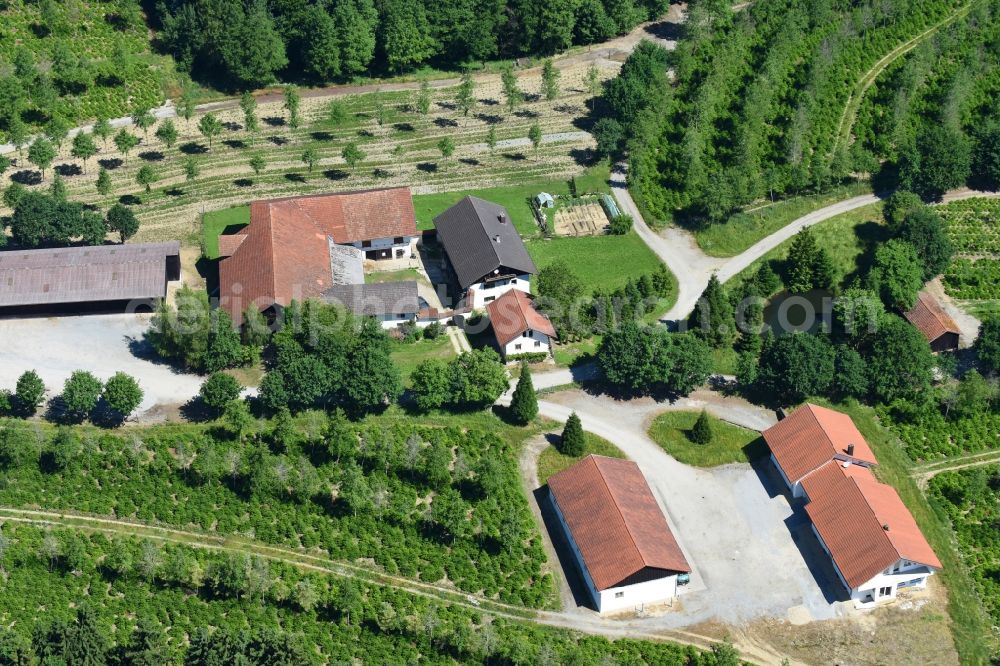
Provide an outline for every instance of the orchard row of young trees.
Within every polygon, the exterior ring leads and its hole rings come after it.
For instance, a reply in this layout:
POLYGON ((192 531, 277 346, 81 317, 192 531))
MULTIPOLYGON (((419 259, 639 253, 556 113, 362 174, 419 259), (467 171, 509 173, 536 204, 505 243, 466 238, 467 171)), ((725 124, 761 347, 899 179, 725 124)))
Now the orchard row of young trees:
POLYGON ((615 640, 495 617, 486 610, 475 610, 384 586, 312 572, 236 552, 222 553, 128 537, 110 538, 61 529, 6 525, 0 536, 0 563, 7 581, 0 595, 12 622, 0 632, 0 662, 11 664, 63 663, 102 666, 214 666, 231 663, 252 666, 318 666, 326 663, 419 661, 520 666, 566 663, 591 664, 628 660, 667 666, 737 666, 741 661, 732 646, 723 642, 706 651, 660 641, 615 640), (46 604, 43 618, 29 600, 46 604))
MULTIPOLYGON (((757 200, 808 191, 820 191, 856 175, 881 173, 878 187, 903 186, 929 201, 939 198, 944 191, 964 184, 972 172, 985 175, 976 184, 998 187, 1000 131, 983 122, 994 117, 995 76, 980 77, 979 59, 987 69, 994 65, 996 2, 978 3, 959 27, 942 29, 941 54, 959 48, 960 71, 925 92, 919 87, 926 77, 913 72, 901 83, 920 90, 911 99, 891 92, 864 116, 868 124, 892 122, 893 126, 862 130, 861 140, 849 142, 854 117, 848 106, 858 81, 885 54, 955 11, 959 3, 936 0, 849 3, 807 0, 773 0, 755 3, 736 12, 723 2, 706 0, 690 3, 684 37, 672 53, 648 43, 636 49, 604 94, 608 114, 594 126, 600 151, 608 153, 628 152, 631 187, 650 216, 663 220, 677 218, 698 225, 725 221, 734 211, 757 200), (970 172, 974 155, 978 168, 970 172)), ((923 58, 923 72, 938 66, 936 58, 923 58)))
POLYGON ((283 79, 326 83, 381 72, 398 73, 428 64, 454 65, 534 54, 552 54, 575 44, 591 44, 627 32, 639 23, 663 14, 670 4, 664 0, 557 0, 540 4, 529 0, 450 0, 432 3, 425 0, 350 0, 343 2, 208 0, 173 0, 160 4, 161 40, 180 66, 194 76, 228 89, 252 89, 283 79))

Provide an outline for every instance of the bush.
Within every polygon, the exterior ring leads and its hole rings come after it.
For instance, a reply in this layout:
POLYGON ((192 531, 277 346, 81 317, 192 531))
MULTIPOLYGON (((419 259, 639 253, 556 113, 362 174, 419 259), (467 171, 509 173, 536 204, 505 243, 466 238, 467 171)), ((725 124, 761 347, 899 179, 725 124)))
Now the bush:
POLYGON ((634 222, 631 216, 626 214, 620 214, 613 217, 610 221, 608 228, 608 233, 614 235, 624 235, 631 231, 634 222))
POLYGON ((206 405, 216 410, 222 410, 230 402, 238 398, 243 388, 235 378, 222 372, 215 372, 200 387, 199 394, 206 405))
POLYGON ((423 335, 426 340, 434 340, 444 333, 444 326, 438 321, 434 321, 423 329, 423 335))

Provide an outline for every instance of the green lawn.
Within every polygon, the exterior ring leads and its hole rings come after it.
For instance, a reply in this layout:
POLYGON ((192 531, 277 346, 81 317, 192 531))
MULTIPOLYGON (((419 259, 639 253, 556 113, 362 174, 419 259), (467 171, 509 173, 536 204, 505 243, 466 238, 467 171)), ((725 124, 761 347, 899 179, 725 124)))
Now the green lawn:
POLYGON ((245 205, 206 213, 203 216, 203 249, 205 257, 210 260, 217 259, 219 255, 218 236, 224 233, 232 233, 250 223, 250 210, 248 205, 245 205))
POLYGON ((538 478, 540 483, 544 485, 551 476, 569 467, 587 455, 594 454, 623 459, 626 457, 621 451, 610 442, 591 433, 585 431, 585 449, 583 455, 577 457, 567 456, 561 453, 553 446, 549 446, 543 450, 538 459, 538 478))
POLYGON ((758 207, 745 212, 736 213, 723 224, 716 224, 695 232, 696 241, 705 253, 711 256, 724 257, 736 256, 763 238, 783 227, 800 217, 820 208, 854 196, 870 193, 870 186, 861 182, 851 185, 839 187, 823 194, 797 197, 758 207))
MULTIPOLYGON (((540 231, 535 221, 528 201, 540 192, 547 192, 554 195, 568 195, 570 191, 570 180, 542 180, 514 186, 464 190, 417 195, 413 197, 418 230, 433 229, 433 219, 466 196, 475 196, 503 206, 507 209, 511 219, 521 235, 527 237, 539 235, 540 231)), ((610 175, 608 163, 601 163, 575 178, 577 193, 598 192, 609 192, 608 180, 610 175)))
POLYGON ((650 428, 649 435, 655 441, 669 454, 682 463, 699 467, 712 467, 724 464, 748 461, 747 446, 760 438, 760 433, 724 422, 709 415, 713 437, 710 443, 703 445, 692 442, 687 435, 700 415, 698 411, 665 412, 656 418, 650 428))
POLYGON ((987 664, 997 649, 997 636, 981 603, 977 596, 965 562, 961 558, 955 546, 955 537, 942 510, 935 510, 917 486, 910 473, 913 464, 906 455, 903 446, 891 432, 880 424, 873 409, 852 401, 835 405, 824 399, 811 398, 810 402, 831 407, 849 414, 877 457, 879 464, 875 469, 876 477, 896 489, 943 565, 939 575, 947 587, 949 600, 948 611, 951 618, 951 631, 963 664, 987 664))
POLYGON ((366 283, 372 284, 396 282, 417 281, 427 281, 416 269, 410 268, 393 271, 381 271, 366 273, 365 278, 366 283))
POLYGON ((448 359, 454 356, 454 351, 447 335, 442 334, 433 340, 422 339, 416 342, 408 343, 393 340, 391 355, 394 362, 402 374, 404 384, 408 384, 410 376, 415 368, 421 361, 434 358, 443 359, 448 359))
POLYGON ((604 235, 527 240, 526 245, 529 253, 540 269, 558 260, 565 260, 583 282, 585 294, 599 288, 614 289, 623 285, 631 278, 637 278, 646 273, 651 273, 658 269, 661 263, 659 259, 645 244, 634 231, 622 236, 604 235))
MULTIPOLYGON (((837 282, 848 280, 862 268, 858 263, 872 254, 868 251, 884 238, 885 227, 881 214, 882 203, 877 203, 845 213, 810 227, 818 245, 829 252, 833 261, 837 282)), ((783 261, 786 257, 793 239, 789 239, 760 258, 729 281, 729 286, 735 286, 754 273, 763 262, 772 261, 783 261)))
POLYGON ((565 367, 572 366, 583 357, 589 357, 595 353, 601 342, 602 336, 596 335, 583 340, 564 344, 558 342, 553 349, 553 356, 556 364, 561 367, 565 367))

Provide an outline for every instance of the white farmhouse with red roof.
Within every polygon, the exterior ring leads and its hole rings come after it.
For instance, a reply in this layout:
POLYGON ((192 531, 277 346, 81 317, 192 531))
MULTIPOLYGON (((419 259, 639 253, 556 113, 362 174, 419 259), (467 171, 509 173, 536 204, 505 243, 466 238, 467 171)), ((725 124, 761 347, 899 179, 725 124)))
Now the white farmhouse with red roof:
POLYGON ((548 353, 551 348, 551 340, 556 339, 556 332, 549 319, 536 310, 530 296, 519 289, 511 289, 495 300, 487 304, 486 308, 494 334, 502 355, 507 359, 523 354, 538 353, 548 353))
POLYGON ((870 470, 878 461, 848 415, 807 403, 762 434, 772 453, 772 460, 795 497, 803 497, 812 529, 824 551, 829 555, 839 578, 859 606, 892 600, 900 589, 925 587, 928 580, 942 565, 894 488, 878 481, 870 470))

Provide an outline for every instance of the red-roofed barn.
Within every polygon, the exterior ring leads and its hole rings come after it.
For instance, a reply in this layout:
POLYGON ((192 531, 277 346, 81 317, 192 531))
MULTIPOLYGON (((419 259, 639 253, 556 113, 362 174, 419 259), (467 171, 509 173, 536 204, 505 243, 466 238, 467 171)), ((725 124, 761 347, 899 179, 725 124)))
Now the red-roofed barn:
POLYGON ((548 483, 550 499, 576 559, 595 607, 601 613, 641 610, 644 606, 666 603, 676 596, 678 574, 689 573, 690 568, 638 466, 630 461, 591 455, 571 467, 550 477, 548 483))

